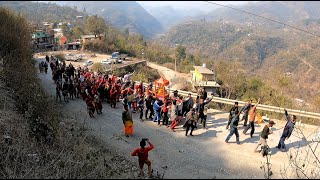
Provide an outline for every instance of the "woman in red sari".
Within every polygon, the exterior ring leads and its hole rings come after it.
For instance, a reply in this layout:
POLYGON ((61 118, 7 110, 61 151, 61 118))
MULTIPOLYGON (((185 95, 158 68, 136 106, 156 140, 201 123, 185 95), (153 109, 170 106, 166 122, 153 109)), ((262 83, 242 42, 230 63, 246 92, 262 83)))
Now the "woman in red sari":
POLYGON ((93 100, 94 99, 90 96, 87 96, 85 100, 87 105, 88 112, 90 117, 94 117, 95 107, 93 100))
POLYGON ((112 86, 112 89, 110 91, 110 102, 111 100, 110 104, 111 108, 113 106, 115 109, 116 107, 116 103, 117 91, 115 86, 112 86))

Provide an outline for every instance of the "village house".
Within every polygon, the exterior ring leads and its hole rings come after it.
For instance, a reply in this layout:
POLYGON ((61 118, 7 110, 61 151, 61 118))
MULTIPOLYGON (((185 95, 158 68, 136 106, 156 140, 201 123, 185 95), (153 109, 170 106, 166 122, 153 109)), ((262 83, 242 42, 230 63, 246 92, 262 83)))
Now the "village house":
POLYGON ((53 30, 47 30, 49 31, 43 30, 36 30, 32 35, 33 45, 34 43, 34 48, 39 49, 44 49, 50 47, 48 46, 52 47, 54 44, 55 43, 54 38, 54 34, 53 30))
POLYGON ((105 36, 101 34, 96 36, 94 35, 82 35, 81 38, 82 43, 83 43, 88 40, 101 39, 103 39, 101 38, 105 36))
POLYGON ((80 43, 81 41, 81 46, 84 47, 82 45, 87 41, 89 40, 100 39, 100 40, 105 36, 101 34, 96 36, 94 35, 82 35, 81 38, 80 43))
POLYGON ((215 73, 211 70, 205 67, 205 63, 203 66, 192 66, 194 67, 194 71, 190 71, 192 74, 192 80, 193 86, 197 88, 200 87, 205 88, 207 92, 211 92, 215 93, 220 87, 220 85, 216 82, 215 73))

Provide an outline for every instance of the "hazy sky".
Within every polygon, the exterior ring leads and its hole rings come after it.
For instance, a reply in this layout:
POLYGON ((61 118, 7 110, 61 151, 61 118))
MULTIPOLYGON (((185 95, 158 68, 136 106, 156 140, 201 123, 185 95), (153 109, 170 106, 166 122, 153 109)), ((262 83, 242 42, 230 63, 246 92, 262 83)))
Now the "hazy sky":
MULTIPOLYGON (((203 7, 204 8, 210 8, 207 6, 212 6, 213 8, 217 8, 217 5, 209 4, 205 2, 199 1, 136 1, 143 6, 148 6, 155 7, 162 6, 166 6, 168 5, 173 7, 177 9, 184 9, 199 8, 203 7)), ((250 1, 210 1, 225 5, 239 5, 248 3, 250 1)))

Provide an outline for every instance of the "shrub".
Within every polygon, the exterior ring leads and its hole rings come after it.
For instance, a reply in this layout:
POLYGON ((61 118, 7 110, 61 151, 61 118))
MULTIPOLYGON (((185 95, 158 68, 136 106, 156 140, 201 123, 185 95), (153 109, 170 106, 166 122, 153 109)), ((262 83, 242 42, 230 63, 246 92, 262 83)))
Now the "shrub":
POLYGON ((104 72, 104 68, 102 63, 94 63, 91 68, 93 71, 100 72, 104 72))
POLYGON ((0 7, 0 40, 0 57, 3 57, 4 66, 3 79, 7 86, 14 90, 16 106, 21 113, 23 113, 27 120, 30 128, 30 132, 38 141, 52 142, 55 136, 57 124, 59 121, 59 117, 54 110, 55 109, 50 102, 50 99, 41 86, 36 71, 35 62, 33 58, 32 45, 30 44, 31 38, 31 33, 28 22, 21 16, 15 14, 9 10, 0 7))
POLYGON ((66 60, 65 55, 62 53, 58 53, 60 54, 55 55, 55 59, 56 58, 63 62, 66 60))

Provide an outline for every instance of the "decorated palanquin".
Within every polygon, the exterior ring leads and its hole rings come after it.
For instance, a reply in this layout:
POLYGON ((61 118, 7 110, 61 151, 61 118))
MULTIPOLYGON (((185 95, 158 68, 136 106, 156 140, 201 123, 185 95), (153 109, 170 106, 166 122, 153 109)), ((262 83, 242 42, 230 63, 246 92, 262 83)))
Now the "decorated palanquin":
POLYGON ((154 92, 156 97, 163 100, 164 98, 169 96, 169 94, 166 90, 165 87, 169 85, 169 81, 165 79, 162 77, 159 79, 154 81, 154 92))

